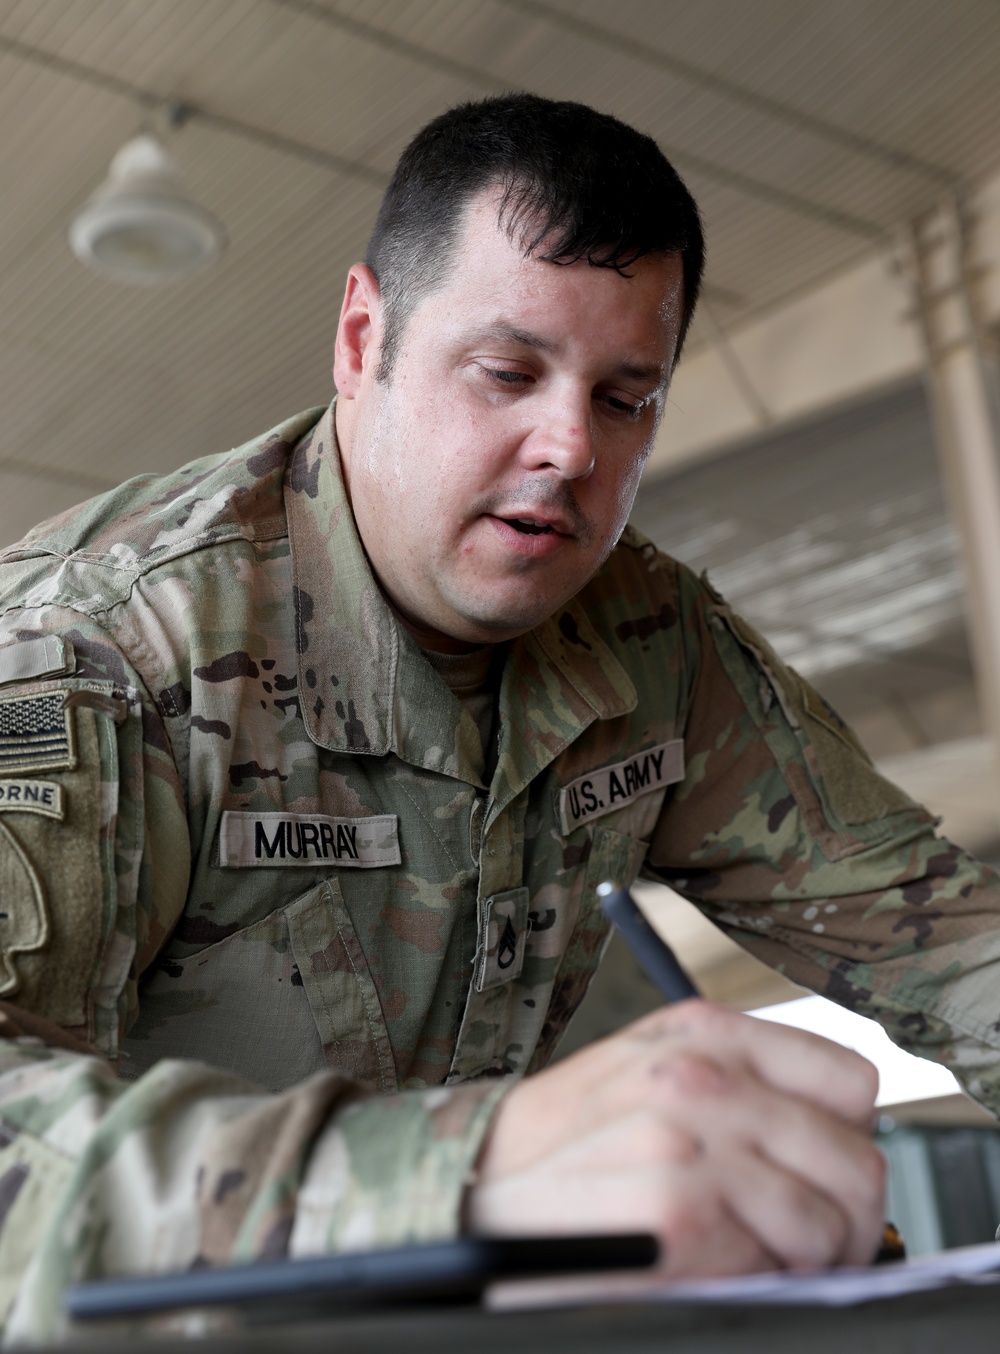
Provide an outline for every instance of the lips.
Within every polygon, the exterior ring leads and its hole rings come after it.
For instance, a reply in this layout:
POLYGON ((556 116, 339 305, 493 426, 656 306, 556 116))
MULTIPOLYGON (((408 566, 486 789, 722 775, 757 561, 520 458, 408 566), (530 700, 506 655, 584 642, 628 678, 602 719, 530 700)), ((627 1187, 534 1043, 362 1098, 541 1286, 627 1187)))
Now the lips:
POLYGON ((540 505, 533 509, 512 510, 503 508, 498 505, 488 514, 524 536, 535 536, 552 535, 564 537, 574 537, 577 533, 574 528, 572 518, 557 509, 554 505, 547 507, 540 505))
POLYGON ((516 530, 529 535, 538 535, 551 533, 555 530, 550 523, 544 523, 531 518, 516 518, 508 517, 502 519, 516 530))
POLYGON ((576 538, 563 520, 553 521, 538 516, 526 514, 486 514, 481 520, 491 525, 509 556, 538 561, 560 555, 576 538))

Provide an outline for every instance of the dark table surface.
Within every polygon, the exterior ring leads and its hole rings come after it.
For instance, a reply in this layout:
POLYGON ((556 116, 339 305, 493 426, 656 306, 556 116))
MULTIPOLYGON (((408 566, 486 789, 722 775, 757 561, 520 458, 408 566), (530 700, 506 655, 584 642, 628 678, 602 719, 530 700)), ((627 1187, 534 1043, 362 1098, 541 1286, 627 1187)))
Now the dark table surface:
POLYGON ((499 1314, 472 1308, 399 1310, 391 1312, 342 1315, 300 1323, 278 1322, 192 1340, 145 1327, 141 1338, 135 1327, 76 1327, 70 1341, 76 1352, 114 1350, 121 1341, 164 1353, 233 1354, 277 1349, 287 1354, 481 1354, 653 1354, 837 1354, 958 1354, 1000 1348, 1000 1287, 972 1285, 870 1303, 852 1308, 735 1306, 635 1303, 499 1314))

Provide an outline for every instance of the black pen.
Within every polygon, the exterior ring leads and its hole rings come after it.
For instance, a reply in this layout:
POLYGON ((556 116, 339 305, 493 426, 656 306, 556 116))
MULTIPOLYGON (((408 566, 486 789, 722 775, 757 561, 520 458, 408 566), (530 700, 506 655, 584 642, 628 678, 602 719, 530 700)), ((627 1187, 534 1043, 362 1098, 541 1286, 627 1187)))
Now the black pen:
POLYGON ((617 929, 639 963, 643 971, 668 1003, 674 1003, 701 995, 671 949, 651 926, 635 902, 629 890, 608 881, 598 884, 597 893, 603 913, 617 929))

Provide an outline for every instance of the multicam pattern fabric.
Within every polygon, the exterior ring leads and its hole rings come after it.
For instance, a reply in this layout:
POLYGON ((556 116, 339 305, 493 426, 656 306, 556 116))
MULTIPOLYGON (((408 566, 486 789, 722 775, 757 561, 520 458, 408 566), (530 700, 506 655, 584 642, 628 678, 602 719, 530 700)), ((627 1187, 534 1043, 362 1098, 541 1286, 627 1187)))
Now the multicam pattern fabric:
POLYGON ((997 877, 936 835, 931 816, 879 777, 835 714, 706 586, 630 530, 581 595, 510 648, 501 682, 497 771, 485 786, 479 729, 388 609, 366 565, 342 485, 331 411, 310 410, 248 446, 160 478, 139 478, 40 527, 0 557, 1 645, 57 634, 75 650, 75 669, 0 685, 26 728, 39 699, 61 691, 73 763, 44 776, 59 787, 62 817, 0 811, 0 955, 8 978, 0 1044, 0 1292, 10 1340, 49 1338, 58 1328, 58 1291, 73 1279, 452 1235, 482 1136, 510 1075, 544 1067, 587 986, 607 940, 596 885, 643 875, 669 881, 752 951, 795 979, 880 1020, 903 1045, 948 1063, 983 1102, 998 1105, 997 877))

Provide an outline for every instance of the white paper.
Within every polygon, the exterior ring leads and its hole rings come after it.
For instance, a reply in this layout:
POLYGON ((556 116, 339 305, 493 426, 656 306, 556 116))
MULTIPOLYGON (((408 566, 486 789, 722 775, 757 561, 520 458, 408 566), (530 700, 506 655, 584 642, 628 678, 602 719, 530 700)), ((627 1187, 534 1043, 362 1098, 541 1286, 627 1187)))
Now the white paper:
POLYGON ((847 1306, 924 1291, 956 1283, 1000 1283, 1000 1245, 992 1242, 872 1267, 831 1269, 813 1273, 772 1272, 726 1279, 670 1281, 636 1272, 557 1279, 522 1281, 493 1285, 486 1294, 487 1307, 498 1310, 567 1306, 622 1301, 704 1303, 727 1305, 758 1304, 847 1306))

